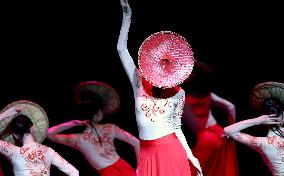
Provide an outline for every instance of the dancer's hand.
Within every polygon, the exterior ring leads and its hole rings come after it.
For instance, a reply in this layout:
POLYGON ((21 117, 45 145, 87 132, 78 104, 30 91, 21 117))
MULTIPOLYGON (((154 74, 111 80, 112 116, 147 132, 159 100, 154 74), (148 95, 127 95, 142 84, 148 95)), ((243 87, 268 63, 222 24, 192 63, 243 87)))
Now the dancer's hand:
POLYGON ((128 0, 120 0, 120 3, 122 7, 124 13, 127 14, 131 14, 131 12, 132 14, 131 9, 129 5, 128 0))
POLYGON ((127 6, 125 7, 129 6, 128 1, 129 0, 120 0, 121 7, 122 6, 127 6))
POLYGON ((81 120, 73 120, 71 121, 72 125, 77 126, 86 126, 90 123, 89 122, 88 120, 84 120, 80 121, 81 120))
POLYGON ((20 112, 24 109, 22 108, 18 108, 20 107, 15 108, 17 107, 13 107, 8 109, 7 110, 0 114, 0 120, 2 120, 8 117, 16 116, 17 114, 22 113, 20 112))
POLYGON ((196 167, 197 171, 197 176, 203 176, 202 172, 202 168, 201 167, 198 159, 194 157, 193 160, 194 166, 196 167))
POLYGON ((199 168, 201 169, 197 171, 197 176, 203 176, 201 168, 199 168))
POLYGON ((197 175, 198 176, 203 176, 202 172, 198 172, 197 175))
POLYGON ((273 125, 280 125, 282 118, 280 117, 276 117, 276 114, 272 114, 268 115, 262 115, 256 118, 255 119, 255 123, 258 124, 271 125, 275 124, 273 125))

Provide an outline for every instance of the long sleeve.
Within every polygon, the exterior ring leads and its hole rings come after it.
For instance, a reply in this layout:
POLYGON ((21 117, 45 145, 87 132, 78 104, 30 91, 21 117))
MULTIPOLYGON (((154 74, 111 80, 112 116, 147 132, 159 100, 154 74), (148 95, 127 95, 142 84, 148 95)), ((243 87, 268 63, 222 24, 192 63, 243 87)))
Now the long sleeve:
POLYGON ((7 141, 0 140, 0 153, 7 157, 10 161, 12 160, 13 150, 13 149, 15 146, 10 143, 6 142, 7 141))
POLYGON ((188 158, 192 164, 196 167, 199 172, 199 176, 202 176, 202 170, 199 162, 197 158, 193 156, 192 152, 190 148, 182 131, 181 128, 175 130, 175 133, 177 137, 181 143, 186 152, 188 158))
POLYGON ((1 132, 9 125, 12 120, 20 111, 15 108, 10 108, 6 110, 0 114, 0 124, 1 122, 0 132, 1 132))
POLYGON ((127 43, 129 30, 131 22, 131 15, 132 13, 129 5, 128 3, 123 5, 122 4, 123 13, 123 17, 121 29, 120 28, 120 33, 117 45, 117 50, 121 61, 124 68, 131 83, 133 88, 134 88, 135 84, 134 78, 136 67, 134 62, 127 48, 127 43))
POLYGON ((185 95, 183 95, 176 106, 176 108, 174 116, 172 117, 173 119, 175 131, 175 133, 177 137, 181 143, 186 152, 187 156, 190 161, 197 169, 199 173, 197 174, 200 176, 202 176, 202 170, 200 166, 200 164, 197 158, 193 156, 192 152, 181 129, 181 119, 183 111, 185 99, 185 95))
POLYGON ((245 129, 253 126, 262 124, 271 125, 279 123, 278 121, 277 123, 277 117, 273 117, 273 115, 263 115, 256 118, 244 120, 233 124, 224 128, 225 134, 239 142, 243 143, 256 150, 259 151, 265 147, 266 139, 266 137, 257 137, 247 134, 240 132, 245 129))
POLYGON ((53 151, 54 155, 53 156, 52 164, 54 165, 63 172, 69 176, 79 176, 79 171, 73 166, 58 154, 57 152, 53 151))
POLYGON ((256 118, 252 119, 249 119, 238 122, 224 128, 224 130, 227 135, 232 137, 234 135, 238 133, 244 129, 248 128, 252 126, 258 125, 261 123, 255 119, 258 119, 256 118))

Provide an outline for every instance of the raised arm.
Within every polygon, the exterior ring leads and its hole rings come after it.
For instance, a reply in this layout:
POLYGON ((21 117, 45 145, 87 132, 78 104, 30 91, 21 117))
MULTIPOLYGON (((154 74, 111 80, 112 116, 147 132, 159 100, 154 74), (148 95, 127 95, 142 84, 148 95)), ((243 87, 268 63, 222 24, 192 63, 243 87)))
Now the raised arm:
POLYGON ((78 126, 85 126, 89 123, 86 121, 74 120, 70 120, 72 121, 67 122, 51 127, 48 129, 48 133, 47 137, 49 137, 53 135, 57 134, 61 132, 72 128, 78 126))
POLYGON ((117 50, 121 61, 123 66, 132 85, 133 88, 135 85, 134 80, 134 76, 136 67, 132 58, 130 54, 129 53, 127 46, 128 34, 131 22, 131 18, 132 12, 127 0, 120 0, 121 5, 123 12, 123 18, 118 41, 117 46, 117 50))
POLYGON ((241 131, 252 126, 263 124, 270 125, 276 124, 280 124, 280 121, 281 119, 277 117, 273 117, 276 115, 264 115, 257 117, 258 118, 249 119, 235 123, 235 124, 228 126, 224 128, 225 133, 230 137, 231 137, 239 142, 240 142, 247 145, 252 148, 258 150, 262 148, 264 144, 265 140, 265 138, 261 137, 257 137, 253 136, 243 133, 239 132, 241 131))
POLYGON ((212 103, 214 105, 221 108, 226 110, 228 114, 229 125, 230 124, 231 124, 235 123, 236 119, 236 114, 235 105, 229 101, 221 97, 220 97, 214 93, 211 93, 212 103))
MULTIPOLYGON (((10 108, 0 114, 0 122, 3 127, 3 124, 7 124, 11 122, 13 118, 14 117, 21 112, 22 109, 12 108, 10 108)), ((2 129, 0 129, 0 130, 4 130, 2 129)))
POLYGON ((129 133, 125 131, 118 127, 119 126, 114 125, 115 137, 116 138, 129 144, 132 145, 135 151, 137 161, 138 161, 139 155, 140 145, 140 141, 136 137, 129 133))
POLYGON ((67 130, 73 127, 78 126, 83 126, 87 124, 87 122, 85 121, 74 120, 67 122, 50 128, 48 129, 48 133, 47 138, 53 141, 54 142, 69 146, 73 148, 77 148, 77 144, 78 136, 77 134, 57 134, 65 130, 67 130))
POLYGON ((79 171, 73 166, 58 154, 57 152, 53 151, 53 157, 52 164, 58 168, 60 170, 69 176, 79 176, 79 171))
MULTIPOLYGON (((21 109, 13 108, 9 108, 9 109, 5 111, 0 114, 0 122, 2 126, 7 126, 2 124, 9 124, 16 115, 20 113, 21 109)), ((17 146, 15 146, 12 144, 2 140, 0 140, 0 153, 7 157, 10 161, 11 159, 13 149, 17 146)), ((4 129, 0 129, 0 132, 3 132, 4 129)))

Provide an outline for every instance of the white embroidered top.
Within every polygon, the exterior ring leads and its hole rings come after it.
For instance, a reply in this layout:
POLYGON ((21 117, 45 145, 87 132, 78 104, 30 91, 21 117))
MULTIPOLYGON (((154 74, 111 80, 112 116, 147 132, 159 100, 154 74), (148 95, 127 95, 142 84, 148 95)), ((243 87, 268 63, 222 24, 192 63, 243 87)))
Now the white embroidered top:
POLYGON ((39 175, 44 176, 50 176, 50 168, 51 164, 56 166, 59 169, 65 173, 70 176, 79 176, 79 171, 70 164, 51 148, 35 142, 28 144, 26 144, 21 147, 16 146, 7 142, 0 140, 0 152, 8 158, 11 162, 13 166, 13 171, 15 176, 35 176, 39 175))
POLYGON ((174 96, 164 99, 157 98, 149 96, 144 90, 142 83, 142 75, 136 67, 132 58, 128 51, 127 46, 128 33, 130 26, 131 16, 131 12, 130 15, 126 9, 123 14, 123 19, 117 46, 118 53, 120 57, 123 66, 127 74, 132 86, 134 93, 136 113, 136 119, 139 131, 139 135, 140 139, 148 140, 152 140, 157 139, 172 133, 175 133, 179 140, 183 146, 189 159, 193 164, 199 170, 201 175, 201 169, 198 161, 193 155, 188 145, 185 137, 181 129, 181 117, 183 109, 185 97, 185 92, 181 88, 174 96))
MULTIPOLYGON (((142 85, 141 77, 139 75, 136 80, 135 99, 136 115, 136 119, 138 126, 140 139, 149 140, 154 140, 175 132, 180 129, 181 124, 181 120, 180 120, 184 104, 185 92, 181 89, 173 96, 166 99, 156 98, 148 95, 145 91, 142 85)), ((137 73, 139 72, 137 69, 137 73)))
POLYGON ((233 138, 242 143, 245 144, 254 149, 260 153, 264 162, 268 167, 273 174, 275 176, 283 176, 284 174, 284 139, 281 137, 277 136, 274 132, 270 131, 269 132, 267 136, 268 137, 257 137, 253 136, 243 133, 239 132, 232 135, 233 138))

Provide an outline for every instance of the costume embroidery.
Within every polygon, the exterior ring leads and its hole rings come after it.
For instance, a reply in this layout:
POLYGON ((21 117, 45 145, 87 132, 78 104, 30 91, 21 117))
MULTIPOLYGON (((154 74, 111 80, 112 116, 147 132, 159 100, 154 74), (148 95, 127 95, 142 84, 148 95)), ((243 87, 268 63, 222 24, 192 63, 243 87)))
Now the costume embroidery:
POLYGON ((9 143, 2 141, 0 144, 0 149, 1 153, 4 153, 6 157, 10 160, 12 160, 12 157, 13 153, 11 152, 13 145, 9 143))
POLYGON ((284 141, 280 141, 276 139, 278 138, 275 136, 270 136, 272 137, 267 137, 267 141, 269 145, 273 145, 271 146, 276 149, 277 153, 278 156, 282 156, 282 161, 284 164, 284 141))
POLYGON ((101 147, 98 137, 91 132, 85 132, 83 135, 83 139, 87 141, 92 144, 95 149, 95 151, 99 151, 99 155, 104 158, 109 159, 113 158, 115 155, 115 150, 113 142, 111 138, 109 137, 112 135, 108 134, 112 132, 112 127, 110 126, 103 126, 102 128, 98 129, 98 131, 101 137, 102 146, 101 147))

